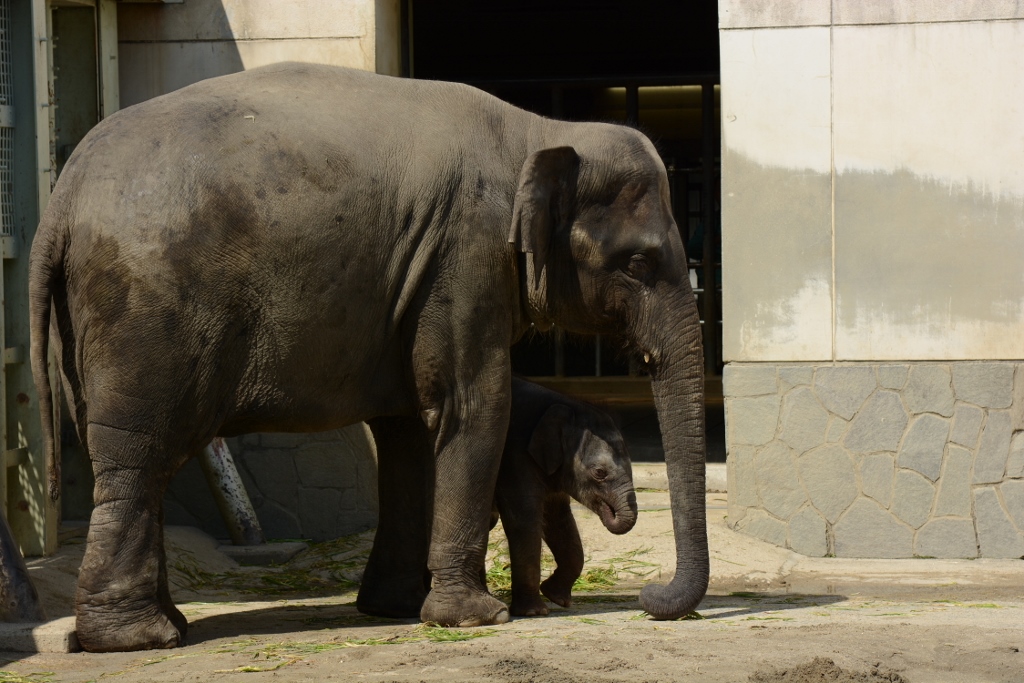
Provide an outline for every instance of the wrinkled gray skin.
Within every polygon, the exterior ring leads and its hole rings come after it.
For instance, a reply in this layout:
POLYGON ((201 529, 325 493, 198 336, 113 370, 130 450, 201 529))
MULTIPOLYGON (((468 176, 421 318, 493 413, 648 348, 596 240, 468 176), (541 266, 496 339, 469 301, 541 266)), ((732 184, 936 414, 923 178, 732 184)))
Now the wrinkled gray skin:
POLYGON ((677 574, 669 586, 645 586, 641 604, 655 617, 678 617, 696 605, 707 589, 708 559, 704 504, 703 369, 698 320, 678 231, 671 215, 666 172, 649 140, 633 130, 608 124, 562 123, 537 117, 464 85, 390 78, 336 67, 283 64, 212 79, 120 111, 104 120, 80 143, 61 175, 34 239, 30 263, 32 360, 51 469, 51 496, 58 490, 46 351, 53 344, 68 402, 95 473, 94 507, 76 597, 77 633, 84 648, 95 651, 171 647, 184 643, 187 623, 169 597, 162 534, 162 495, 175 472, 214 437, 266 431, 321 431, 367 419, 378 441, 383 513, 358 604, 369 613, 413 614, 446 626, 502 623, 509 613, 481 584, 491 500, 510 409, 510 347, 530 326, 619 335, 634 354, 648 354, 668 464, 678 552, 677 574), (434 506, 423 484, 437 472, 434 506), (424 563, 434 578, 425 596, 424 563))
POLYGON ((514 616, 536 616, 550 613, 539 593, 565 608, 571 606, 571 588, 583 570, 584 557, 582 544, 570 506, 570 496, 596 513, 609 531, 616 534, 626 534, 636 523, 637 507, 630 460, 622 436, 610 417, 598 409, 529 382, 513 378, 510 425, 499 470, 495 501, 509 545, 512 583, 510 613, 514 616), (541 537, 553 554, 557 567, 545 581, 540 583, 541 537))

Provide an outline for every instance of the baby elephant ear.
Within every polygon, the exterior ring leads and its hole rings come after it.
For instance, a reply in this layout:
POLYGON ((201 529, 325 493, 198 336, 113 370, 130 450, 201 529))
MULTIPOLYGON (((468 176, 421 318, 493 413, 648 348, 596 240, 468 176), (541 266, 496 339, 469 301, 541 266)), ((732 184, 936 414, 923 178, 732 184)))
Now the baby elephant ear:
POLYGON ((533 253, 535 278, 539 278, 547 263, 551 241, 555 233, 569 224, 576 193, 576 185, 580 162, 579 156, 573 148, 568 146, 545 149, 535 152, 526 160, 520 174, 513 209, 513 219, 508 241, 514 244, 519 252, 533 253))
POLYGON ((553 404, 546 412, 534 430, 528 447, 528 451, 540 469, 548 475, 554 474, 563 463, 572 455, 566 452, 566 436, 575 430, 574 417, 573 411, 567 406, 562 404, 553 404))

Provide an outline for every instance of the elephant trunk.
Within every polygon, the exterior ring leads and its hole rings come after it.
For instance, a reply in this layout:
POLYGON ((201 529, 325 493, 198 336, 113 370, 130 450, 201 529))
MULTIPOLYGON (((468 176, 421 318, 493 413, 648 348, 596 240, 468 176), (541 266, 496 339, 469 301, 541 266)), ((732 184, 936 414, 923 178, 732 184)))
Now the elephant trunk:
POLYGON ((640 594, 641 607, 656 619, 676 619, 693 611, 705 595, 709 582, 709 556, 705 504, 705 467, 706 445, 704 403, 704 365, 698 312, 688 280, 684 279, 681 288, 669 306, 658 307, 662 311, 680 312, 676 325, 656 335, 660 342, 653 345, 652 388, 663 440, 669 485, 676 550, 676 573, 668 585, 648 584, 640 594))
POLYGON ((597 513, 606 529, 616 535, 624 534, 631 530, 637 521, 637 505, 635 492, 631 482, 613 490, 607 498, 599 498, 596 502, 597 513))

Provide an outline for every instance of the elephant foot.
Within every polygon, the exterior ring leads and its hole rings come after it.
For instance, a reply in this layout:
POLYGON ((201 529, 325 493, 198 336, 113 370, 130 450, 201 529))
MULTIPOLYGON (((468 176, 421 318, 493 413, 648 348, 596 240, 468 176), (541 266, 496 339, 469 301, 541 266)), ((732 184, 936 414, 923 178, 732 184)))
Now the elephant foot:
POLYGON ((561 580, 555 575, 553 575, 541 583, 540 589, 544 596, 554 603, 562 607, 567 608, 572 605, 571 592, 572 585, 575 581, 567 581, 561 580))
POLYGON ((420 616, 428 591, 422 577, 410 577, 406 580, 378 581, 364 575, 356 601, 356 607, 361 613, 372 616, 391 618, 416 618, 420 616))
POLYGON ((524 596, 513 592, 510 609, 511 615, 516 616, 530 617, 535 616, 545 616, 549 614, 549 609, 539 594, 535 592, 529 595, 524 596))
POLYGON ((172 605, 173 612, 166 612, 154 602, 152 608, 128 612, 122 612, 90 605, 79 604, 76 613, 76 627, 78 639, 84 650, 91 652, 117 652, 173 648, 186 645, 187 619, 172 605))
POLYGON ((161 607, 168 619, 181 634, 181 645, 184 645, 187 636, 188 626, 187 618, 182 614, 172 602, 161 601, 161 607))
POLYGON ((509 610, 505 604, 484 591, 462 587, 439 587, 435 585, 427 596, 420 613, 421 621, 446 626, 472 627, 477 626, 503 624, 509 621, 509 610))

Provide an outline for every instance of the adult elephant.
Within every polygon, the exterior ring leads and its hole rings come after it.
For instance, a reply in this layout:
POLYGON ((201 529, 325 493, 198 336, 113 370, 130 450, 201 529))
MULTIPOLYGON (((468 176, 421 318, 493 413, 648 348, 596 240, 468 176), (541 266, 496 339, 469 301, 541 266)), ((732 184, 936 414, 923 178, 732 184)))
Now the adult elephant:
POLYGON ((464 85, 399 79, 334 67, 282 64, 209 80, 123 110, 103 121, 81 142, 62 173, 33 242, 30 270, 32 358, 51 469, 51 495, 58 495, 46 349, 53 343, 68 401, 95 472, 95 503, 76 598, 78 637, 87 650, 126 650, 183 644, 187 624, 168 594, 162 538, 162 495, 174 472, 213 437, 260 431, 319 431, 369 419, 379 443, 384 513, 359 607, 374 614, 419 611, 421 619, 448 625, 502 623, 508 610, 481 585, 491 497, 510 412, 510 346, 531 326, 618 335, 649 363, 668 463, 678 556, 677 572, 670 586, 645 586, 641 604, 654 617, 675 618, 696 606, 707 588, 708 558, 704 505, 703 369, 698 320, 680 237, 670 212, 667 175, 651 143, 635 130, 607 124, 565 123, 542 119, 464 85), (435 496, 423 495, 422 472, 437 471, 435 496), (423 564, 434 578, 425 597, 423 564), (430 512, 432 525, 409 522, 430 512))

